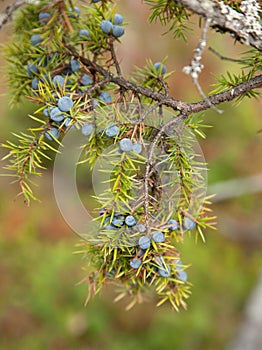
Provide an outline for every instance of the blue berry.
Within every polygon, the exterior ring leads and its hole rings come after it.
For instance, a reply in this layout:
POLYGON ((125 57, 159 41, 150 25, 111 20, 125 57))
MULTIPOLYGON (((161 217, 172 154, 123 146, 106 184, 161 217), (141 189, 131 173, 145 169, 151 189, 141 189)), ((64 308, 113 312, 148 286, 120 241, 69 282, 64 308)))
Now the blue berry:
POLYGON ((165 238, 164 234, 162 234, 164 233, 160 231, 157 231, 152 235, 152 239, 157 243, 159 243, 164 242, 165 238))
POLYGON ((97 215, 101 216, 105 214, 107 210, 105 209, 107 208, 102 208, 99 210, 99 214, 97 215))
POLYGON ((74 60, 74 59, 70 61, 70 66, 72 71, 75 72, 79 70, 81 66, 79 61, 78 60, 74 60))
POLYGON ((119 130, 118 126, 116 125, 112 125, 108 127, 105 131, 106 136, 111 137, 113 137, 117 135, 119 130))
POLYGON ((132 146, 132 151, 138 154, 140 154, 142 151, 142 145, 140 143, 134 142, 132 146))
POLYGON ((100 27, 102 31, 106 34, 109 34, 111 31, 113 27, 113 25, 110 21, 106 20, 102 20, 100 27))
POLYGON ((196 225, 195 222, 190 219, 191 218, 185 217, 183 223, 183 228, 186 230, 192 230, 194 229, 196 225))
POLYGON ((108 103, 112 102, 112 98, 110 94, 107 92, 102 92, 99 96, 100 99, 106 103, 108 103))
POLYGON ((51 15, 49 14, 51 13, 44 12, 40 12, 38 16, 39 21, 47 22, 49 19, 51 15))
POLYGON ((31 83, 31 86, 33 90, 38 90, 38 88, 39 80, 36 78, 34 78, 31 83))
POLYGON ((116 13, 114 17, 113 22, 115 25, 119 25, 123 23, 123 19, 124 20, 122 15, 117 13, 116 13))
POLYGON ((39 34, 33 34, 30 39, 32 45, 35 46, 41 43, 43 40, 39 34))
POLYGON ((164 65, 160 62, 156 62, 154 65, 154 66, 158 72, 162 75, 166 73, 166 66, 164 65))
POLYGON ((113 225, 111 223, 104 228, 107 230, 116 230, 117 228, 113 225))
POLYGON ((147 249, 149 248, 151 243, 150 244, 150 239, 146 236, 142 236, 142 238, 141 236, 139 240, 138 244, 139 242, 139 247, 142 249, 147 249))
POLYGON ((67 96, 63 96, 65 97, 61 97, 58 101, 58 107, 61 111, 66 112, 68 112, 73 106, 73 102, 71 98, 67 96))
POLYGON ((110 217, 106 217, 103 222, 104 224, 109 223, 110 219, 110 217))
POLYGON ((143 224, 139 223, 136 225, 137 230, 141 233, 142 233, 146 231, 146 228, 143 224))
POLYGON ((54 139, 54 138, 58 139, 59 137, 60 132, 59 131, 57 128, 52 128, 46 132, 45 133, 45 137, 51 141, 55 140, 54 139))
POLYGON ((176 265, 176 271, 181 271, 183 269, 182 265, 183 265, 182 261, 179 259, 177 259, 174 261, 176 265))
POLYGON ((136 224, 136 220, 132 215, 128 215, 125 219, 126 226, 127 225, 131 227, 135 225, 136 224))
POLYGON ((177 274, 177 278, 182 281, 185 282, 186 282, 188 277, 186 272, 184 271, 179 271, 177 274))
POLYGON ((93 81, 92 77, 88 74, 84 74, 81 78, 81 84, 84 86, 92 85, 93 83, 93 81))
POLYGON ((119 144, 121 151, 123 151, 128 152, 132 150, 132 141, 128 138, 122 138, 124 139, 120 140, 119 144))
POLYGON ((117 218, 119 217, 114 217, 112 221, 112 224, 117 227, 122 226, 124 223, 124 216, 122 220, 121 217, 117 218))
POLYGON ((92 3, 97 3, 101 1, 102 0, 92 0, 92 3))
POLYGON ((74 129, 75 127, 76 126, 72 124, 72 120, 74 119, 67 117, 64 122, 64 126, 67 128, 74 129))
POLYGON ((94 128, 94 127, 91 123, 87 123, 83 125, 81 131, 84 136, 90 136, 94 128))
POLYGON ((179 227, 179 225, 177 221, 173 219, 171 219, 166 223, 169 225, 173 225, 169 227, 169 230, 173 231, 178 229, 179 227))
POLYGON ((93 99, 92 102, 93 106, 92 107, 94 108, 98 106, 99 104, 98 100, 97 99, 93 99))
POLYGON ((85 37, 89 39, 90 37, 89 31, 85 29, 81 29, 79 32, 79 35, 83 37, 85 37))
POLYGON ((167 267, 163 266, 158 268, 158 272, 161 277, 165 277, 166 278, 170 276, 170 266, 168 265, 165 266, 167 267))
POLYGON ((52 109, 50 113, 50 118, 55 121, 57 122, 61 122, 65 117, 65 116, 60 110, 58 107, 56 107, 52 109))
POLYGON ((27 66, 27 72, 29 76, 32 76, 36 74, 37 72, 38 74, 38 69, 36 65, 34 64, 28 63, 27 66))
POLYGON ((43 114, 47 117, 49 117, 49 110, 50 109, 46 108, 43 110, 43 114))
POLYGON ((141 260, 137 258, 132 258, 134 259, 130 260, 130 265, 133 269, 137 269, 139 268, 141 264, 141 260))
POLYGON ((64 84, 64 78, 60 75, 55 75, 52 80, 52 81, 55 86, 60 86, 61 88, 64 84))
POLYGON ((124 35, 125 31, 126 30, 122 27, 117 25, 114 25, 112 28, 112 33, 114 37, 118 38, 124 35))

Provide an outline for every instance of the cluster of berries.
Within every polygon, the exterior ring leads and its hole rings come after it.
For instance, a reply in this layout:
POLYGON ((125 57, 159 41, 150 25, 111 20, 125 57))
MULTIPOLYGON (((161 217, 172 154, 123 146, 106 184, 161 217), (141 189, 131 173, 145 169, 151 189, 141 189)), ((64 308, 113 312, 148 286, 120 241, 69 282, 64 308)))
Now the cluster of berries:
MULTIPOLYGON (((137 223, 137 221, 133 215, 120 213, 114 213, 114 214, 111 220, 111 215, 108 214, 103 222, 103 229, 108 230, 116 230, 122 227, 128 228, 132 228, 135 226, 136 229, 140 232, 144 232, 145 228, 144 225, 137 223)), ((99 215, 101 216, 105 214, 106 213, 106 209, 101 209, 99 215)))
POLYGON ((124 27, 122 27, 123 21, 123 16, 120 14, 117 13, 113 16, 115 17, 111 20, 102 20, 100 26, 101 29, 103 33, 108 34, 108 35, 111 34, 116 38, 118 38, 124 35, 125 31, 124 27))
MULTIPOLYGON (((167 278, 171 276, 171 270, 170 265, 166 264, 166 263, 163 256, 157 256, 155 259, 155 264, 150 264, 150 269, 154 274, 157 273, 162 277, 167 278)), ((183 267, 183 262, 179 259, 175 259, 173 262, 176 267, 174 272, 177 279, 183 282, 187 282, 187 274, 183 267)), ((140 252, 136 255, 138 256, 134 258, 130 261, 130 265, 132 268, 137 270, 141 265, 142 263, 141 257, 144 255, 144 251, 138 251, 140 252)))
MULTIPOLYGON (((26 68, 27 74, 32 77, 31 86, 36 95, 39 89, 39 82, 53 84, 52 87, 63 91, 70 91, 72 86, 75 85, 75 81, 71 82, 68 77, 73 74, 73 81, 76 76, 78 89, 76 92, 80 96, 84 94, 85 90, 90 88, 93 84, 94 80, 91 74, 83 73, 81 63, 76 59, 71 59, 67 65, 57 74, 50 78, 48 74, 42 74, 40 67, 46 67, 56 54, 47 54, 44 60, 39 60, 36 62, 28 62, 26 68), (43 78, 37 78, 40 74, 43 78)), ((49 140, 53 140, 59 138, 61 129, 61 125, 65 128, 73 128, 74 121, 66 114, 62 112, 66 112, 58 106, 61 104, 60 99, 57 106, 50 106, 45 108, 43 112, 45 116, 49 117, 48 130, 45 135, 49 140)), ((103 103, 107 104, 112 102, 112 97, 108 92, 104 91, 96 94, 90 103, 90 109, 94 109, 99 103, 103 103)), ((33 34, 29 40, 34 47, 39 45, 44 41, 40 34, 33 34)), ((40 23, 46 23, 50 20, 51 14, 47 12, 39 12, 38 19, 40 23)), ((115 125, 110 125, 105 132, 108 137, 116 136, 118 132, 118 127, 115 125)), ((93 125, 88 123, 82 126, 82 133, 87 136, 91 134, 93 129, 93 125)), ((115 14, 114 19, 114 23, 118 25, 123 22, 123 18, 120 14, 115 14)), ((81 29, 79 34, 83 37, 90 38, 89 32, 85 29, 81 29)), ((73 100, 68 96, 64 96, 63 101, 68 100, 73 107, 73 100)), ((76 6, 71 12, 75 11, 79 16, 80 10, 76 6)), ((134 144, 134 151, 137 146, 134 144)))
MULTIPOLYGON (((67 116, 66 112, 69 112, 72 107, 73 107, 73 103, 72 99, 68 96, 63 96, 58 100, 57 107, 53 107, 47 108, 44 110, 44 114, 57 123, 64 123, 67 128, 70 124, 72 120, 71 118, 67 116)), ((51 129, 45 132, 45 136, 50 140, 54 138, 58 138, 60 133, 59 129, 53 126, 51 129)))
MULTIPOLYGON (((184 270, 182 261, 174 257, 173 265, 175 266, 175 271, 171 272, 170 266, 166 263, 163 255, 159 255, 154 249, 154 244, 155 244, 164 243, 166 239, 165 237, 165 233, 161 231, 154 231, 150 238, 146 233, 146 228, 144 224, 137 221, 134 215, 127 213, 115 213, 111 216, 104 208, 100 210, 99 216, 106 216, 103 222, 102 230, 115 232, 120 229, 137 237, 134 245, 135 251, 135 255, 129 262, 130 267, 135 270, 138 270, 143 263, 143 257, 147 250, 152 253, 151 259, 147 256, 145 265, 154 273, 158 273, 162 277, 169 278, 171 274, 175 274, 176 278, 183 282, 187 282, 187 274, 184 270)), ((179 229, 179 225, 177 221, 171 218, 167 223, 169 230, 171 231, 179 229)), ((185 222, 188 229, 191 229, 195 227, 195 223, 191 220, 185 217, 185 222)))

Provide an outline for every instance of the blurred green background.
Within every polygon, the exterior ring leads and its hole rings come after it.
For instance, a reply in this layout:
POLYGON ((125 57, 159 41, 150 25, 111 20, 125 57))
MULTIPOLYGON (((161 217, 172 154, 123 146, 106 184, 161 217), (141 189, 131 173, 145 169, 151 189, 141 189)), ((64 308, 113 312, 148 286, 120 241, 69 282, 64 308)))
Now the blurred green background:
MULTIPOLYGON (((8 178, 1 178, 0 201, 0 349, 39 350, 45 349, 64 350, 116 350, 121 349, 152 350, 165 349, 194 350, 225 349, 233 338, 243 317, 243 311, 250 293, 255 286, 262 264, 261 246, 262 206, 262 193, 252 193, 214 204, 213 209, 218 218, 218 230, 206 233, 207 242, 195 244, 193 237, 187 237, 181 247, 183 260, 192 264, 189 270, 189 277, 193 284, 192 295, 188 302, 188 310, 176 313, 164 306, 158 309, 151 303, 139 305, 129 312, 124 311, 124 303, 113 304, 114 293, 110 288, 104 289, 102 295, 83 307, 87 289, 85 285, 78 286, 74 285, 84 277, 83 262, 80 256, 72 254, 79 239, 64 222, 56 205, 52 188, 52 171, 46 171, 38 181, 37 194, 42 202, 34 202, 29 208, 24 205, 21 198, 15 199, 17 188, 8 178)), ((262 134, 257 131, 262 128, 261 111, 261 100, 253 101, 246 100, 239 105, 233 104, 220 106, 225 112, 221 116, 212 111, 205 114, 204 121, 214 127, 207 130, 207 140, 199 140, 209 167, 209 184, 215 183, 229 179, 247 177, 262 172, 261 152, 262 134)), ((118 2, 129 25, 118 52, 126 75, 133 70, 134 65, 144 65, 146 57, 158 62, 168 54, 167 69, 177 71, 170 81, 171 92, 176 98, 191 101, 199 99, 190 79, 181 72, 182 67, 189 62, 199 37, 190 36, 188 44, 172 40, 172 35, 162 37, 160 25, 150 25, 147 20, 148 8, 139 1, 118 2)), ((6 80, 1 77, 0 126, 1 131, 0 142, 12 138, 11 132, 26 129, 30 122, 26 116, 34 107, 25 101, 16 109, 10 110, 8 106, 8 93, 6 80)), ((214 79, 210 71, 216 74, 238 71, 238 65, 221 61, 211 53, 207 51, 204 57, 205 70, 201 77, 201 83, 207 93, 214 79)), ((209 44, 224 55, 236 58, 244 48, 234 44, 231 38, 214 33, 209 33, 209 44)), ((13 28, 9 26, 0 32, 1 43, 9 41, 13 28)), ((6 70, 5 62, 1 59, 2 77, 6 70)), ((200 34, 196 23, 193 33, 200 34)), ((6 153, 1 149, 1 156, 6 153)))

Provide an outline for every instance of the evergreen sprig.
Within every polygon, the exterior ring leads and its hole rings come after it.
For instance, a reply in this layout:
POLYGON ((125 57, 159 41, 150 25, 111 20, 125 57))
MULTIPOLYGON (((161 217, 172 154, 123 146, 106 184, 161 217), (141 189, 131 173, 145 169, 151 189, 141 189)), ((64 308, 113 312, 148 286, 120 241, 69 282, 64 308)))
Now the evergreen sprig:
MULTIPOLYGON (((167 302, 176 310, 181 306, 185 308, 191 285, 188 281, 186 269, 190 265, 182 263, 177 244, 193 234, 205 241, 204 230, 215 227, 215 217, 211 214, 210 199, 205 193, 205 164, 194 144, 195 136, 205 137, 201 115, 194 115, 219 103, 239 98, 256 96, 255 88, 261 86, 261 76, 255 75, 261 67, 261 60, 256 49, 247 53, 244 62, 247 73, 243 71, 238 75, 229 74, 218 78, 218 85, 209 97, 194 103, 183 102, 175 99, 169 95, 168 80, 172 72, 166 72, 165 61, 153 63, 150 59, 130 77, 123 76, 115 47, 116 43, 120 43, 126 25, 123 18, 111 1, 103 0, 78 9, 72 0, 40 1, 36 4, 28 4, 16 14, 14 42, 6 47, 6 54, 9 65, 8 75, 13 96, 10 104, 17 104, 21 97, 26 97, 35 104, 37 110, 30 116, 32 124, 27 133, 15 134, 18 142, 8 141, 3 146, 9 151, 4 159, 9 160, 7 168, 19 184, 26 203, 35 198, 31 184, 31 176, 40 174, 45 159, 55 158, 55 154, 63 143, 63 137, 74 129, 85 136, 82 146, 82 156, 77 165, 87 164, 94 170, 100 160, 99 172, 105 174, 104 189, 94 196, 97 205, 95 218, 85 234, 77 252, 84 256, 86 277, 79 283, 88 283, 87 301, 99 292, 104 284, 117 285, 118 293, 115 300, 130 299, 127 309, 155 294, 158 298, 157 306, 167 302)), ((189 27, 189 11, 183 6, 168 0, 146 1, 152 8, 151 21, 159 19, 163 26, 168 24, 175 37, 186 39, 186 32, 189 27)))
POLYGON ((182 6, 174 1, 166 0, 146 0, 145 3, 149 5, 152 12, 149 18, 151 22, 161 21, 160 22, 163 26, 170 25, 168 29, 164 34, 171 32, 174 38, 178 39, 182 39, 187 43, 187 32, 191 31, 189 19, 190 17, 190 12, 182 6))

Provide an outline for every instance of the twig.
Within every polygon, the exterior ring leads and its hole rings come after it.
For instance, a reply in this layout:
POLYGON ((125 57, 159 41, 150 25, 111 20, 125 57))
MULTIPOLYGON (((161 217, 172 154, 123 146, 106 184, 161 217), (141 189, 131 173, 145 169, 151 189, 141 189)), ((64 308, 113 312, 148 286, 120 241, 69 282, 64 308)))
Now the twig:
POLYGON ((210 18, 207 18, 204 25, 201 38, 197 47, 194 51, 194 56, 189 65, 183 68, 183 72, 191 76, 194 84, 196 87, 201 97, 209 104, 211 109, 215 110, 215 111, 220 114, 224 112, 223 111, 218 109, 214 106, 212 104, 209 99, 205 94, 200 85, 198 79, 199 75, 202 71, 204 67, 204 66, 201 62, 203 53, 206 46, 207 38, 207 34, 208 30, 211 20, 210 18))
POLYGON ((217 56, 222 60, 223 60, 239 63, 247 63, 248 61, 246 60, 236 59, 228 57, 222 55, 217 51, 211 47, 208 47, 208 50, 215 54, 217 56))
POLYGON ((149 216, 149 185, 151 169, 153 165, 152 162, 155 149, 159 140, 166 130, 166 129, 170 127, 174 127, 174 124, 179 125, 181 125, 181 123, 184 119, 184 118, 183 114, 179 114, 170 120, 164 125, 161 128, 153 140, 150 147, 146 163, 146 166, 144 180, 144 200, 145 220, 145 224, 147 231, 147 235, 149 236, 150 235, 149 228, 149 224, 148 220, 149 216))
POLYGON ((121 68, 117 59, 115 51, 114 45, 112 40, 110 40, 109 47, 110 45, 110 50, 113 62, 114 62, 114 67, 115 65, 116 71, 118 76, 122 76, 121 69, 121 68))
POLYGON ((231 101, 249 91, 258 88, 262 87, 262 74, 252 78, 248 81, 237 84, 229 90, 216 94, 210 95, 208 101, 204 99, 197 102, 189 103, 178 100, 175 99, 159 92, 154 91, 148 88, 135 84, 128 80, 123 77, 119 77, 114 75, 110 72, 98 64, 88 59, 77 54, 72 48, 68 47, 71 51, 74 56, 79 58, 82 63, 88 67, 92 68, 103 76, 108 79, 108 81, 117 85, 125 90, 131 91, 137 95, 139 94, 147 97, 159 102, 163 105, 167 106, 175 110, 179 110, 185 116, 205 110, 210 109, 210 103, 213 105, 217 105, 223 102, 227 101, 231 101))

